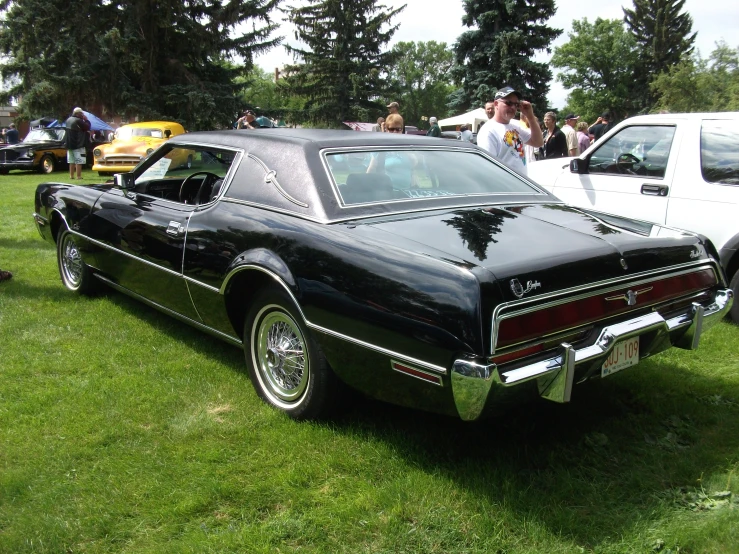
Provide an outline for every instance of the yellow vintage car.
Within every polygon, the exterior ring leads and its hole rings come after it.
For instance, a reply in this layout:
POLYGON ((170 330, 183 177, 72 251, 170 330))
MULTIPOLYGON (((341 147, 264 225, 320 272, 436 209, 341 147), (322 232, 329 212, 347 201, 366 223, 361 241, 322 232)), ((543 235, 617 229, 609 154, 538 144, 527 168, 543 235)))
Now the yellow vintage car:
MULTIPOLYGON (((92 169, 101 175, 130 172, 138 163, 171 137, 182 134, 186 132, 180 123, 164 121, 150 121, 133 123, 122 126, 115 131, 115 135, 111 143, 99 146, 93 150, 94 162, 92 169)), ((191 166, 192 160, 191 156, 186 159, 176 161, 176 165, 191 166)))

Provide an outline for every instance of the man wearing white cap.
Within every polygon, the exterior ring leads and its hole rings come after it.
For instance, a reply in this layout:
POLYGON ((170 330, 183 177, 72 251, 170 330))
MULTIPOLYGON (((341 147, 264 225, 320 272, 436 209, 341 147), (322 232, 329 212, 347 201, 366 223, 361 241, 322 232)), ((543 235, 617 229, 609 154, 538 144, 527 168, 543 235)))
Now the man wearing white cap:
POLYGON ((532 104, 524 100, 520 100, 520 93, 511 87, 503 87, 496 92, 493 102, 495 113, 478 131, 477 145, 486 150, 495 158, 511 169, 523 175, 527 174, 524 144, 537 148, 543 145, 542 131, 534 114, 532 104), (517 122, 512 121, 519 109, 530 123, 530 128, 523 127, 517 122))
POLYGON ((65 122, 66 133, 65 140, 65 147, 67 151, 67 160, 69 167, 70 175, 70 179, 75 179, 76 172, 76 179, 82 179, 82 168, 86 161, 86 155, 85 146, 87 134, 91 126, 81 107, 75 107, 73 113, 65 122))
POLYGON ((436 117, 430 117, 429 121, 431 126, 425 136, 437 137, 437 138, 441 136, 441 132, 436 117))

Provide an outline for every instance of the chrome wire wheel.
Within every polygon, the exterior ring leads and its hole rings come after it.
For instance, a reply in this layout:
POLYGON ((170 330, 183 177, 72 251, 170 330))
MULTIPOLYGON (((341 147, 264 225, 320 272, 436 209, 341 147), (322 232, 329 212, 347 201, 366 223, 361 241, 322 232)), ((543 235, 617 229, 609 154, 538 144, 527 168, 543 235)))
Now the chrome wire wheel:
POLYGON ((275 405, 284 408, 293 408, 302 401, 310 381, 310 363, 304 336, 295 320, 278 305, 269 305, 262 308, 256 318, 252 333, 252 359, 263 391, 275 405))
POLYGON ((73 290, 77 290, 82 283, 83 273, 85 269, 80 252, 72 236, 68 233, 63 236, 62 243, 60 247, 60 266, 64 282, 67 287, 73 290))

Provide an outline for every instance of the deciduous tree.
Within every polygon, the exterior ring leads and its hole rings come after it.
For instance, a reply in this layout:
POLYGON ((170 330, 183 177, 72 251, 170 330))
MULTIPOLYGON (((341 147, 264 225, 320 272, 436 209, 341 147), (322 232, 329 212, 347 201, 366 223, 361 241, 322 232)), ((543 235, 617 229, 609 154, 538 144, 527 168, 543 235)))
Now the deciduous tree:
POLYGON ((625 29, 623 23, 619 20, 598 19, 592 24, 586 18, 572 21, 572 31, 568 34, 569 41, 555 49, 550 65, 564 70, 556 76, 565 88, 571 90, 568 99, 569 108, 592 121, 604 111, 609 110, 619 119, 632 114, 638 108, 634 98, 635 91, 633 77, 638 58, 635 40, 625 29))
MULTIPOLYGON (((397 61, 389 68, 391 90, 398 91, 392 98, 400 103, 404 119, 407 124, 418 125, 422 116, 435 116, 441 119, 449 114, 449 109, 446 104, 448 95, 454 90, 450 72, 454 62, 454 55, 445 43, 430 42, 399 42, 391 49, 397 61)), ((383 113, 387 111, 383 107, 383 113)))

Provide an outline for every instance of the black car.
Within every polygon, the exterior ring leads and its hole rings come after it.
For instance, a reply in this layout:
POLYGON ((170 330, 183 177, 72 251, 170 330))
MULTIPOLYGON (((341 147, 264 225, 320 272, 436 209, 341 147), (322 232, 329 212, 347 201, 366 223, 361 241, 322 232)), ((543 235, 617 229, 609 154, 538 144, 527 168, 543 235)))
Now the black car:
POLYGON ((695 234, 568 206, 491 158, 486 152, 468 143, 397 134, 275 129, 268 133, 202 132, 179 135, 166 142, 129 173, 116 175, 114 183, 87 187, 48 182, 36 188, 34 220, 43 238, 56 243, 61 281, 70 290, 86 294, 105 284, 243 349, 249 374, 261 398, 295 418, 315 418, 330 412, 348 387, 387 401, 473 420, 516 388, 531 387, 544 398, 567 403, 576 384, 609 376, 672 346, 697 348, 702 333, 728 312, 733 301, 712 244, 695 234), (191 169, 176 163, 185 153, 194 157, 191 169))
MULTIPOLYGON (((26 170, 36 170, 49 175, 56 170, 68 168, 67 157, 65 146, 66 128, 62 127, 33 128, 21 143, 3 146, 0 150, 0 174, 7 174, 11 169, 26 170)), ((86 148, 87 165, 93 163, 92 151, 95 146, 109 142, 98 134, 95 138, 95 142, 89 142, 86 148)))

